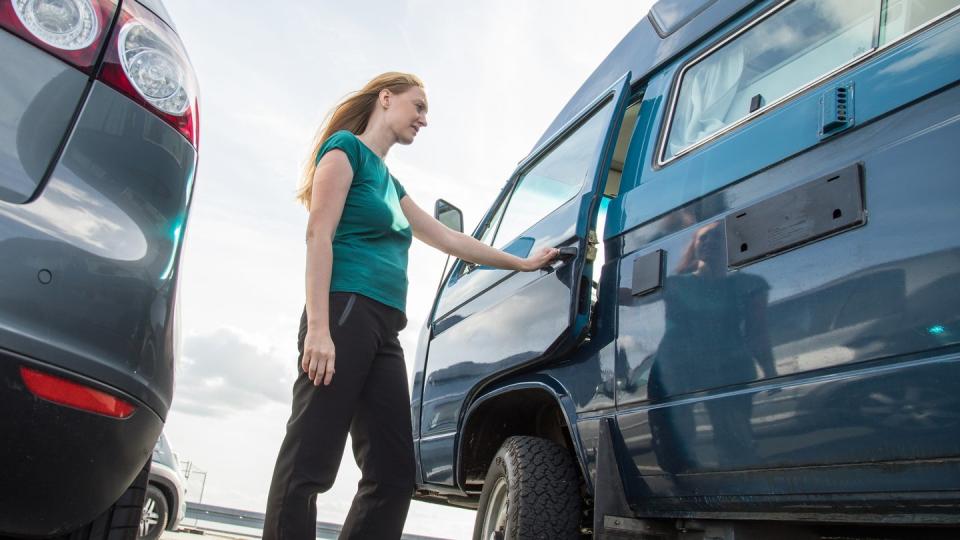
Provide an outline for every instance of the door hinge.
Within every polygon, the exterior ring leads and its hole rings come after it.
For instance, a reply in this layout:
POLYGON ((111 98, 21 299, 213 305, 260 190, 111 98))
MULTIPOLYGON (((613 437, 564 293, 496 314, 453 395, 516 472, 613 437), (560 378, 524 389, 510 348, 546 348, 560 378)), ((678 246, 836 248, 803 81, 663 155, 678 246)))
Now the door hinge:
POLYGON ((594 230, 590 230, 587 237, 586 258, 586 262, 591 263, 596 259, 597 251, 597 247, 598 241, 596 233, 594 230))

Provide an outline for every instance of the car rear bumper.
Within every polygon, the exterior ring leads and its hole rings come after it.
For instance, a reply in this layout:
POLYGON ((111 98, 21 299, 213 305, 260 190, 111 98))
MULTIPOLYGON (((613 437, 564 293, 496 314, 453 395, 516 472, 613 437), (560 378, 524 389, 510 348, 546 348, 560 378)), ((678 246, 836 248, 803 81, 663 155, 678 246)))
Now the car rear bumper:
POLYGON ((162 429, 160 417, 141 402, 117 389, 30 358, 0 350, 0 408, 5 412, 0 417, 0 432, 8 435, 0 447, 0 475, 4 481, 0 493, 0 533, 31 536, 60 534, 90 521, 116 501, 133 481, 151 455, 154 444, 162 429), (35 397, 25 386, 19 371, 22 365, 75 381, 123 399, 137 407, 128 418, 118 419, 57 404, 35 397))
POLYGON ((168 124, 109 87, 94 82, 59 160, 33 200, 22 205, 0 201, 0 347, 103 381, 145 403, 164 418, 171 402, 177 342, 175 314, 179 259, 192 190, 197 153, 190 143, 168 124))

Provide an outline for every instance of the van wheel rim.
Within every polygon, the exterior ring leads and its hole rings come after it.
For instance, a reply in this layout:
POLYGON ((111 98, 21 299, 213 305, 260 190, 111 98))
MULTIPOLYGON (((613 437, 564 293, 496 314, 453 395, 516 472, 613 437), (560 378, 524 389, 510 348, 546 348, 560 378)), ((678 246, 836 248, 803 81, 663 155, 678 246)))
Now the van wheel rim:
POLYGON ((154 526, 159 523, 159 515, 156 510, 156 501, 149 497, 145 502, 142 512, 139 529, 139 536, 146 536, 154 526))
POLYGON ((506 479, 500 476, 497 480, 492 490, 485 512, 482 532, 481 537, 484 540, 502 540, 505 538, 508 504, 508 496, 509 492, 506 479))

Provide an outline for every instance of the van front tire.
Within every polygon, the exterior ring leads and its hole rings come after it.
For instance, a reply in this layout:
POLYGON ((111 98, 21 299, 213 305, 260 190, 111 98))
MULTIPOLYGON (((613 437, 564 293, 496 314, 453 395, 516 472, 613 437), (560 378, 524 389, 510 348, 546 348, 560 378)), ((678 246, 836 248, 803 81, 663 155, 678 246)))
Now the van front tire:
POLYGON ((553 442, 542 438, 526 436, 513 436, 505 441, 491 463, 484 482, 474 529, 474 540, 540 539, 549 540, 575 540, 581 538, 579 525, 581 505, 579 476, 574 461, 567 450, 553 442))

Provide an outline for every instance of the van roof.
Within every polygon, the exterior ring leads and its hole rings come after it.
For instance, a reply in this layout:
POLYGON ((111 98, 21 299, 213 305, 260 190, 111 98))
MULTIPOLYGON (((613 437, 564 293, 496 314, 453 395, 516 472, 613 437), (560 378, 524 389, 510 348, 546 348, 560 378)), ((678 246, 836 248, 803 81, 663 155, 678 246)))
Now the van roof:
POLYGON ((631 71, 631 84, 643 80, 657 68, 702 40, 714 29, 739 14, 760 0, 660 0, 651 9, 647 16, 641 19, 600 64, 568 102, 533 147, 536 149, 627 71, 631 71))

